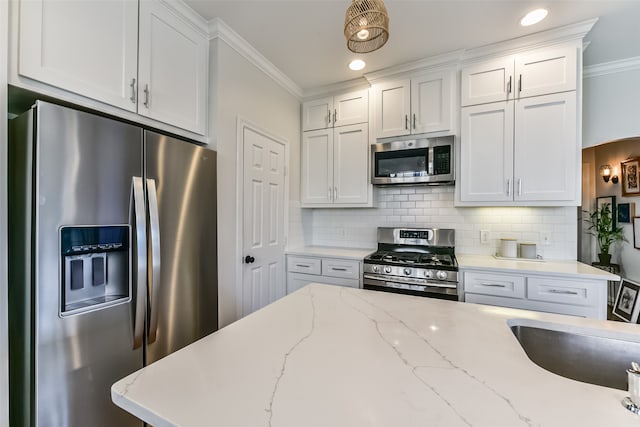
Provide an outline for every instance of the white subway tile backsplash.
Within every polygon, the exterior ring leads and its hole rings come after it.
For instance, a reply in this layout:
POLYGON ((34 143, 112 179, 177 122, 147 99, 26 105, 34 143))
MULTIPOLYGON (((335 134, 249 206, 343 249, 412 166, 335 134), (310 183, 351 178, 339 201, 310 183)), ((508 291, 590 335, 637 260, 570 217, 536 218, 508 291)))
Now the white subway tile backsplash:
POLYGON ((301 209, 299 202, 291 202, 290 207, 289 242, 300 242, 304 244, 346 247, 376 247, 377 226, 434 227, 456 229, 456 249, 457 253, 482 254, 495 254, 501 237, 511 237, 523 241, 537 243, 540 254, 547 258, 560 259, 576 259, 577 249, 577 209, 573 207, 480 207, 454 208, 454 188, 450 186, 437 187, 384 187, 376 188, 378 204, 376 208, 358 209, 301 209), (480 244, 480 230, 489 230, 490 239, 488 244, 480 244), (543 234, 548 236, 550 244, 543 244, 543 234))

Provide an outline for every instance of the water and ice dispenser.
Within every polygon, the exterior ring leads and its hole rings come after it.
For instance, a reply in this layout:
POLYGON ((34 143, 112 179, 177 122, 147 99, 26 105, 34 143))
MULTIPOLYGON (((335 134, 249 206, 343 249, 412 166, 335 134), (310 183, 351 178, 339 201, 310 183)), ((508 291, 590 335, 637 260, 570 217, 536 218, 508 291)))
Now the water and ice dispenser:
POLYGON ((129 299, 131 291, 130 280, 130 227, 126 225, 111 225, 107 226, 65 226, 60 229, 62 279, 60 284, 61 290, 61 314, 66 315, 107 306, 129 299))

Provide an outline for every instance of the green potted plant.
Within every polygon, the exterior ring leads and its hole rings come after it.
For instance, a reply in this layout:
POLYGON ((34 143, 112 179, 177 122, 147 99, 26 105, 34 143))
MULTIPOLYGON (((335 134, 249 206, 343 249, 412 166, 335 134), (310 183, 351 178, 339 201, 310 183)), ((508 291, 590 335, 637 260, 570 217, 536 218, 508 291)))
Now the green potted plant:
POLYGON ((614 223, 613 218, 613 214, 610 203, 605 203, 600 208, 588 213, 590 217, 586 220, 589 224, 588 233, 596 237, 600 251, 598 254, 600 264, 605 265, 609 265, 611 260, 610 247, 615 241, 625 241, 622 227, 614 223))

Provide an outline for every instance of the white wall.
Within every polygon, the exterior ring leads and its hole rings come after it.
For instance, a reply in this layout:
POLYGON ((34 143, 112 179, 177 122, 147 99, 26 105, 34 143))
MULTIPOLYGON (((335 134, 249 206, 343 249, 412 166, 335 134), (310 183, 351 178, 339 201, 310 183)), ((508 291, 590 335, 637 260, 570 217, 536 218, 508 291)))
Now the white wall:
POLYGON ((583 83, 583 147, 588 147, 614 140, 634 136, 640 136, 640 57, 631 61, 626 61, 621 64, 627 66, 630 62, 634 67, 627 67, 616 70, 617 64, 604 64, 592 68, 592 72, 585 71, 585 77, 583 83), (608 67, 613 69, 605 74, 594 72, 608 67))
POLYGON ((7 243, 6 239, 7 233, 7 196, 6 192, 7 154, 6 150, 7 144, 7 108, 8 100, 7 96, 8 32, 8 2, 0 0, 0 65, 0 113, 0 426, 8 426, 8 349, 7 288, 8 284, 7 275, 7 243))
POLYGON ((237 271, 242 259, 236 256, 239 243, 236 238, 236 230, 241 217, 236 218, 237 128, 237 118, 240 116, 272 134, 284 139, 289 142, 291 162, 289 174, 291 199, 299 201, 299 187, 300 125, 300 102, 292 95, 230 47, 227 43, 218 38, 211 41, 211 62, 210 73, 211 77, 210 126, 212 138, 211 147, 218 152, 218 262, 219 310, 220 328, 238 319, 237 306, 236 287, 242 283, 237 271))
POLYGON ((453 204, 454 195, 452 186, 436 187, 384 187, 378 189, 378 207, 370 209, 313 209, 301 217, 303 237, 306 244, 329 246, 376 247, 376 227, 381 226, 403 226, 452 228, 456 230, 456 253, 494 255, 500 238, 507 237, 538 244, 538 252, 545 258, 576 260, 577 251, 577 239, 576 235, 577 207, 509 207, 499 208, 491 207, 455 208, 453 204), (490 236, 488 244, 480 243, 480 230, 489 230, 490 236), (545 235, 549 244, 542 244, 545 235))

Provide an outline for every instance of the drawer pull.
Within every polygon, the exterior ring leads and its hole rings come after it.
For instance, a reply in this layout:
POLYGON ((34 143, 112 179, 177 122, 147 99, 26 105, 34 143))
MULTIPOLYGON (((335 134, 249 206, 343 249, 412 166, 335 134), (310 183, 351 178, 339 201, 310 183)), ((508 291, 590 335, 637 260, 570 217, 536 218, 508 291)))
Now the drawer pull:
POLYGON ((330 268, 334 271, 341 271, 345 272, 348 270, 345 268, 332 267, 330 268))
POLYGON ((507 286, 503 284, 498 284, 482 282, 483 283, 480 283, 482 286, 493 287, 505 288, 507 286))
POLYGON ((312 267, 310 265, 306 264, 296 264, 296 267, 308 268, 312 267))
POLYGON ((565 290, 551 289, 550 288, 549 293, 557 294, 574 295, 578 295, 579 293, 575 291, 565 290))

